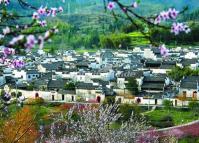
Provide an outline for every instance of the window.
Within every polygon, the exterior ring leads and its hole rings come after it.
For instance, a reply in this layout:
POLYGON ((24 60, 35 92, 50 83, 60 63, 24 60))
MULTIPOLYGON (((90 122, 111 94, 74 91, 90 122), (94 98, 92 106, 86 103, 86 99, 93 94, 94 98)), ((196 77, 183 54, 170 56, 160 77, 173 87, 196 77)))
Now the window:
POLYGON ((54 101, 54 95, 52 95, 52 101, 54 101))
POLYGON ((183 91, 183 97, 186 98, 187 94, 186 96, 187 92, 185 91, 183 91))
POLYGON ((65 98, 64 94, 62 94, 62 100, 66 99, 65 98))
POLYGON ((122 100, 123 99, 119 98, 118 99, 117 103, 119 103, 120 104, 122 100))
POLYGON ((195 99, 197 99, 197 91, 194 91, 193 94, 192 98, 195 99))
POLYGON ((29 80, 31 77, 29 74, 28 76, 29 80))
POLYGON ((35 98, 38 98, 39 96, 39 94, 37 92, 35 95, 35 98))
POLYGON ((74 96, 72 96, 72 101, 74 101, 74 96))

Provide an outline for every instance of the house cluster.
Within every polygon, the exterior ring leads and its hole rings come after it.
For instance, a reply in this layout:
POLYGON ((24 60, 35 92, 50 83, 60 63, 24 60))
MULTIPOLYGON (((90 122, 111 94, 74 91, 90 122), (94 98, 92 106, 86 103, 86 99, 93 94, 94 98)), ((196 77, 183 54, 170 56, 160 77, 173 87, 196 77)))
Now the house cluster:
POLYGON ((99 103, 104 101, 106 97, 115 97, 116 102, 125 103, 132 103, 156 105, 161 105, 164 99, 168 99, 172 101, 174 106, 180 105, 184 102, 187 103, 191 100, 199 100, 199 76, 193 76, 185 77, 179 82, 175 82, 168 77, 167 73, 177 66, 182 67, 189 67, 196 70, 199 66, 199 48, 185 49, 177 48, 170 50, 169 57, 165 58, 162 57, 158 48, 152 47, 136 47, 132 50, 115 50, 103 49, 96 52, 79 54, 72 50, 63 51, 59 51, 54 55, 46 54, 43 52, 28 54, 29 55, 19 57, 26 60, 26 66, 21 69, 13 69, 1 64, 0 79, 0 85, 3 90, 4 85, 9 85, 12 89, 12 91, 20 92, 27 98, 32 98, 41 97, 47 102, 76 102, 99 103), (134 86, 127 88, 127 84, 132 77, 137 83, 137 87, 134 86), (132 92, 136 87, 138 92, 135 96, 132 92))

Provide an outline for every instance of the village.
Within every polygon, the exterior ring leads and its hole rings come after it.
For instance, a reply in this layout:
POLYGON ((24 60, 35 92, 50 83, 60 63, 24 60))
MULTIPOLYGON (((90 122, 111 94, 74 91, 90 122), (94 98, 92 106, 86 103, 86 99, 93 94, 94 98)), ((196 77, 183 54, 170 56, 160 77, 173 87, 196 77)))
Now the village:
POLYGON ((13 69, 1 64, 1 70, 0 83, 1 89, 9 88, 10 95, 19 93, 22 98, 24 103, 28 99, 41 98, 46 102, 75 103, 103 103, 107 97, 111 97, 118 103, 124 103, 131 104, 135 103, 139 105, 154 106, 161 106, 165 99, 172 101, 172 106, 187 106, 190 101, 195 101, 199 100, 199 87, 198 83, 199 79, 199 75, 189 76, 184 77, 177 82, 172 79, 168 76, 168 72, 177 67, 188 67, 193 70, 197 69, 199 65, 199 48, 195 47, 190 49, 178 47, 170 50, 168 57, 162 57, 158 48, 147 46, 143 47, 136 47, 132 50, 118 50, 102 49, 95 52, 90 52, 78 53, 73 50, 59 51, 55 55, 47 54, 42 50, 40 50, 36 53, 31 53, 17 58, 26 59, 26 66, 21 69, 13 69), (134 79, 136 82, 136 86, 128 87, 127 86, 129 79, 134 79), (133 88, 137 88, 135 93, 133 88))

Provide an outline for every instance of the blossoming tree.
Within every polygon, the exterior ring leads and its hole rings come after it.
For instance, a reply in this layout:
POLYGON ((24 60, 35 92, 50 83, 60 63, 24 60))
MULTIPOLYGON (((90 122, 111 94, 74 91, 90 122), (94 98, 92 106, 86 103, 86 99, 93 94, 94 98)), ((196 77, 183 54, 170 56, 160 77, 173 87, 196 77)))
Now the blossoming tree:
POLYGON ((103 105, 98 108, 94 108, 91 106, 87 106, 83 111, 79 110, 76 110, 79 108, 73 108, 68 112, 66 116, 61 116, 61 118, 56 119, 54 123, 52 124, 49 138, 46 139, 46 141, 63 142, 65 141, 70 142, 93 142, 93 143, 97 142, 101 143, 110 142, 118 143, 125 142, 135 142, 137 138, 138 134, 149 129, 149 126, 147 126, 146 122, 143 118, 139 118, 139 119, 132 115, 128 122, 126 122, 122 123, 120 127, 116 129, 112 125, 122 116, 118 111, 118 105, 114 104, 115 105, 103 105), (78 119, 75 121, 73 117, 74 111, 76 111, 78 115, 78 119), (59 135, 59 133, 62 133, 62 136, 59 135), (63 123, 59 125, 58 124, 58 123, 63 123))
MULTIPOLYGON (((8 6, 14 1, 6 0, 0 0, 0 52, 1 50, 0 58, 0 62, 1 66, 9 67, 16 69, 24 67, 26 64, 25 58, 19 56, 29 53, 35 46, 39 46, 40 49, 43 48, 44 42, 49 40, 54 34, 58 32, 58 30, 55 25, 55 27, 47 27, 47 23, 46 18, 49 17, 55 17, 59 13, 64 11, 62 7, 55 8, 57 7, 36 7, 30 4, 23 0, 16 0, 16 4, 20 5, 22 8, 26 8, 30 11, 28 15, 24 15, 23 13, 17 13, 13 12, 12 7, 8 6), (26 18, 28 22, 24 22, 26 18)), ((8 110, 7 106, 10 102, 11 96, 9 92, 2 92, 3 94, 1 95, 0 100, 2 107, 0 107, 3 111, 7 112, 8 110)), ((18 101, 21 97, 17 99, 18 101)))
MULTIPOLYGON (((117 123, 122 116, 118 111, 119 107, 116 103, 112 105, 102 105, 98 108, 95 108, 90 105, 86 106, 85 110, 80 110, 75 106, 71 109, 70 109, 66 115, 61 115, 57 117, 51 126, 49 134, 45 134, 45 130, 41 130, 42 135, 40 141, 44 141, 48 143, 62 143, 66 142, 71 143, 77 142, 94 143, 129 143, 127 142, 136 143, 159 143, 160 139, 156 131, 154 130, 148 125, 146 120, 141 116, 139 117, 132 114, 128 121, 120 122, 119 128, 113 125, 117 123), (77 118, 74 118, 74 112, 77 116, 77 118)), ((175 138, 170 136, 161 141, 166 143, 167 142, 174 143, 172 140, 175 138)))

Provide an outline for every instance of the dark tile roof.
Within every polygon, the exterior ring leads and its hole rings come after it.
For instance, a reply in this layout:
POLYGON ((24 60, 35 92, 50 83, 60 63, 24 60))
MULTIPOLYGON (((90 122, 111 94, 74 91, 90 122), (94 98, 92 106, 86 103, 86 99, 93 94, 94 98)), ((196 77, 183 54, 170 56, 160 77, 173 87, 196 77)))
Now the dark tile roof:
POLYGON ((198 61, 198 59, 182 59, 182 61, 181 62, 183 66, 188 66, 192 64, 196 64, 198 61))
POLYGON ((118 74, 118 78, 126 78, 133 77, 138 78, 143 76, 143 72, 141 71, 132 71, 128 70, 130 71, 126 71, 122 72, 119 76, 118 74))
POLYGON ((26 73, 29 74, 41 74, 36 70, 27 70, 26 73))
POLYGON ((48 89, 63 89, 66 82, 64 80, 60 79, 56 80, 49 80, 48 85, 47 84, 48 89))
POLYGON ((175 65, 163 64, 160 66, 160 69, 171 69, 175 67, 175 65))
POLYGON ((144 78, 143 82, 145 83, 149 82, 152 83, 150 82, 158 83, 156 82, 160 83, 158 82, 165 83, 165 78, 167 77, 163 76, 147 76, 145 77, 144 78))
POLYGON ((181 88, 190 89, 197 89, 198 84, 199 80, 199 76, 187 76, 189 77, 185 77, 181 82, 180 86, 181 88))
POLYGON ((162 83, 163 84, 157 83, 144 83, 143 85, 142 83, 141 89, 144 90, 163 90, 164 88, 164 84, 162 83))
POLYGON ((145 63, 145 67, 152 67, 159 68, 160 67, 162 62, 161 61, 157 61, 149 60, 151 61, 146 61, 145 63))
POLYGON ((98 88, 100 87, 95 85, 94 85, 91 83, 87 83, 79 82, 78 84, 77 82, 76 88, 79 89, 93 90, 97 89, 98 88))
POLYGON ((59 90, 59 92, 57 93, 64 94, 71 94, 75 95, 76 93, 76 91, 74 90, 59 90))
POLYGON ((56 70, 63 67, 64 63, 65 62, 56 62, 52 63, 48 63, 42 64, 43 67, 50 71, 55 70, 56 70))
POLYGON ((190 82, 199 81, 199 75, 197 76, 188 76, 186 77, 181 81, 186 82, 190 82))
POLYGON ((41 77, 41 79, 52 79, 52 75, 54 75, 54 72, 45 72, 47 73, 43 73, 41 77))
POLYGON ((109 85, 109 81, 105 81, 100 79, 92 79, 93 82, 98 83, 103 86, 109 85))
POLYGON ((191 89, 197 89, 197 82, 181 82, 180 87, 180 88, 191 89))

